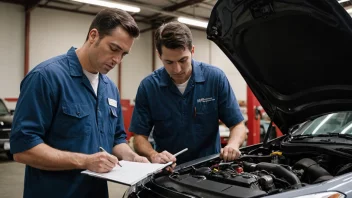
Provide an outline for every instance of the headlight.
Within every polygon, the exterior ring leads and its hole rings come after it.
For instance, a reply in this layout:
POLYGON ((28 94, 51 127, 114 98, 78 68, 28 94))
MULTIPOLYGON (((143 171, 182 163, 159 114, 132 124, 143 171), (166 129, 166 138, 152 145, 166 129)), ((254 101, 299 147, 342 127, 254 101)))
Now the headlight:
POLYGON ((347 197, 343 194, 338 192, 321 192, 323 193, 319 193, 311 194, 302 196, 294 197, 297 198, 343 198, 347 197))

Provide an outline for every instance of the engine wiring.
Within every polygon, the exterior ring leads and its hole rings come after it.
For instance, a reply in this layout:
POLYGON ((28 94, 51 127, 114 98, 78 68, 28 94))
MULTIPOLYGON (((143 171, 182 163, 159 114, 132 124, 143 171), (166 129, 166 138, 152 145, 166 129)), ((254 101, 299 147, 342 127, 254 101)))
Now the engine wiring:
MULTIPOLYGON (((273 150, 265 155, 252 154, 250 155, 243 154, 240 158, 233 161, 224 161, 219 158, 216 158, 205 163, 193 165, 194 166, 185 167, 169 175, 169 179, 176 180, 179 182, 187 180, 191 183, 195 183, 199 186, 203 181, 208 184, 210 184, 205 180, 223 184, 236 186, 266 193, 266 195, 270 195, 306 186, 333 176, 328 173, 324 168, 331 159, 320 155, 299 155, 293 156, 291 153, 289 159, 283 151, 277 150, 273 150), (313 178, 309 177, 306 175, 317 175, 313 178), (312 166, 320 168, 312 170, 312 166), (319 165, 323 162, 323 166, 319 165)), ((344 166, 338 166, 339 171, 334 169, 333 173, 343 173, 352 169, 352 163, 344 166)))

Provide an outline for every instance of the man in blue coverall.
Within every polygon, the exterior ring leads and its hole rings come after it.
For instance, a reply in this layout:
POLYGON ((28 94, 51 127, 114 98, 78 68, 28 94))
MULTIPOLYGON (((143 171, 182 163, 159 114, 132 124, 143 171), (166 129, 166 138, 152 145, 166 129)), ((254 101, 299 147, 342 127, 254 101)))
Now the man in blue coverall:
POLYGON ((135 38, 139 36, 139 29, 133 18, 126 12, 116 9, 106 9, 98 13, 92 22, 85 42, 81 48, 77 49, 73 47, 65 54, 46 60, 34 68, 21 83, 21 91, 16 108, 10 140, 11 151, 14 155, 14 159, 18 162, 26 164, 24 187, 24 198, 31 198, 51 197, 60 198, 85 198, 108 197, 107 181, 80 174, 82 170, 86 169, 96 172, 108 172, 114 168, 119 159, 149 163, 148 159, 133 152, 126 142, 126 140, 120 103, 120 97, 116 86, 105 74, 115 67, 130 50, 135 38), (99 152, 99 147, 103 147, 107 152, 99 152))
POLYGON ((187 147, 188 151, 176 157, 178 164, 209 155, 220 153, 220 157, 227 161, 234 160, 240 156, 239 148, 242 144, 246 135, 243 119, 239 106, 232 89, 225 75, 219 68, 193 60, 194 48, 192 44, 192 35, 190 29, 184 24, 177 22, 170 22, 159 27, 155 34, 155 40, 157 52, 164 66, 143 79, 139 86, 135 101, 135 106, 129 130, 134 133, 134 146, 137 153, 146 157, 153 163, 166 163, 170 161, 177 162, 174 154, 187 147), (219 128, 219 119, 230 128, 230 135, 228 143, 223 149, 220 145, 219 128), (153 126, 153 135, 157 150, 153 149, 147 139, 153 126))

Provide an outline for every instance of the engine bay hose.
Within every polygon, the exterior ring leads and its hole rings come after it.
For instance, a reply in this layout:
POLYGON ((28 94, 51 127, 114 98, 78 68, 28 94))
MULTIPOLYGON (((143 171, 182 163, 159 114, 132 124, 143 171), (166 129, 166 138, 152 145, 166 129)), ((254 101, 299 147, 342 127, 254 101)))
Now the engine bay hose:
POLYGON ((301 183, 299 179, 294 173, 280 165, 271 163, 263 162, 257 164, 253 163, 244 162, 243 165, 244 165, 244 169, 247 173, 247 171, 251 172, 259 170, 264 170, 273 173, 275 176, 284 178, 284 179, 292 185, 301 185, 301 183))

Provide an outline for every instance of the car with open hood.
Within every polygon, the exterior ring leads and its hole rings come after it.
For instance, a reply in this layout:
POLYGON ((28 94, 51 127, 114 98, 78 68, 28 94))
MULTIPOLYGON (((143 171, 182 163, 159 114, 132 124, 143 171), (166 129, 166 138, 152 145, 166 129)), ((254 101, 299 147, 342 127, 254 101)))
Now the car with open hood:
POLYGON ((230 162, 222 162, 218 155, 209 156, 179 165, 175 169, 173 173, 162 172, 152 175, 126 191, 127 197, 143 197, 212 198, 225 197, 232 198, 275 197, 323 198, 352 197, 352 78, 348 68, 352 60, 349 48, 352 43, 352 18, 336 0, 219 0, 213 8, 207 30, 207 37, 223 51, 242 75, 272 122, 262 143, 241 148, 242 156, 237 160, 230 162), (284 135, 278 138, 269 139, 274 123, 284 135))

